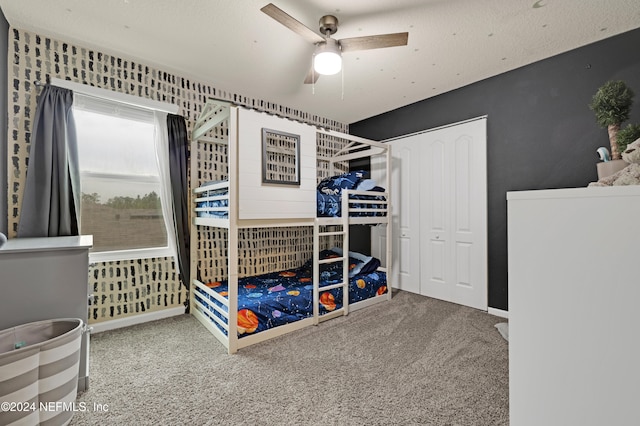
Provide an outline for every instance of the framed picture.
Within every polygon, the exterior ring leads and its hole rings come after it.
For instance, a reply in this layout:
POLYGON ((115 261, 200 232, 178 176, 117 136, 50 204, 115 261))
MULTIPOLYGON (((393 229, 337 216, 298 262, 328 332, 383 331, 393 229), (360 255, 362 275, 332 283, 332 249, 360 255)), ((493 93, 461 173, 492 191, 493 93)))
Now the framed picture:
POLYGON ((275 130, 262 128, 262 182, 269 184, 292 185, 300 185, 300 136, 275 130))

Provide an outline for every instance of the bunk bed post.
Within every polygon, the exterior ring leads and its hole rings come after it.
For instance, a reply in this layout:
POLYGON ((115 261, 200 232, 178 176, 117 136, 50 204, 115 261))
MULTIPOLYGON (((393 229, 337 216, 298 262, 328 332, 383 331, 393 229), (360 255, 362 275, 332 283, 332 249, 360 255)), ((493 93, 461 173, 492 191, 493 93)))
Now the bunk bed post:
POLYGON ((319 235, 320 231, 320 227, 318 218, 314 219, 313 240, 313 307, 313 311, 314 325, 319 325, 319 288, 320 278, 319 267, 320 237, 319 235))
MULTIPOLYGON (((393 244, 392 239, 392 226, 393 222, 392 211, 392 203, 387 205, 386 241, 386 264, 387 290, 387 299, 391 301, 392 295, 392 283, 389 281, 392 276, 392 265, 393 261, 392 254, 392 248, 393 244)), ((387 200, 391 201, 391 179, 392 165, 391 144, 386 143, 386 166, 387 170, 385 182, 387 194, 387 200)))
POLYGON ((341 208, 342 213, 341 215, 343 243, 343 270, 342 279, 344 284, 343 289, 343 305, 344 315, 348 315, 349 311, 349 283, 350 279, 349 274, 349 268, 350 264, 349 259, 349 223, 350 203, 349 205, 350 192, 346 189, 341 201, 342 205, 341 208))
POLYGON ((190 254, 191 258, 190 263, 190 278, 191 282, 185 284, 187 287, 187 295, 189 302, 189 312, 191 313, 195 312, 196 307, 195 302, 195 297, 193 294, 193 289, 194 285, 193 280, 198 277, 197 256, 196 257, 198 242, 198 230, 195 221, 195 203, 192 194, 191 188, 196 188, 199 184, 197 180, 198 154, 197 146, 198 142, 192 132, 192 137, 190 145, 190 171, 189 186, 190 226, 190 254))
POLYGON ((238 111, 237 107, 230 107, 229 123, 228 130, 228 164, 229 169, 228 178, 229 184, 228 215, 229 219, 227 256, 228 266, 228 353, 232 354, 238 351, 238 327, 237 323, 238 317, 238 228, 237 224, 238 218, 238 143, 238 111))

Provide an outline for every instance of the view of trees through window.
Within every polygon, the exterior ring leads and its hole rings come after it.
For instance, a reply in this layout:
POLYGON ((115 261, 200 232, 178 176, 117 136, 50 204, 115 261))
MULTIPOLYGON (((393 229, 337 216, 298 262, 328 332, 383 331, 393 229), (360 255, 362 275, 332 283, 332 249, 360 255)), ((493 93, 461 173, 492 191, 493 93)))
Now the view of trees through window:
POLYGON ((134 197, 128 196, 116 196, 102 202, 100 194, 94 192, 90 194, 82 193, 82 212, 81 225, 83 234, 92 234, 94 239, 93 251, 108 251, 145 248, 152 247, 162 247, 167 245, 167 240, 161 208, 161 201, 156 192, 134 197))
POLYGON ((155 145, 155 126, 153 112, 139 109, 119 102, 75 95, 73 112, 76 125, 82 199, 80 215, 80 232, 85 235, 93 235, 93 259, 114 260, 132 257, 130 250, 144 251, 144 256, 159 256, 168 254, 167 228, 164 221, 161 203, 162 190, 155 145))

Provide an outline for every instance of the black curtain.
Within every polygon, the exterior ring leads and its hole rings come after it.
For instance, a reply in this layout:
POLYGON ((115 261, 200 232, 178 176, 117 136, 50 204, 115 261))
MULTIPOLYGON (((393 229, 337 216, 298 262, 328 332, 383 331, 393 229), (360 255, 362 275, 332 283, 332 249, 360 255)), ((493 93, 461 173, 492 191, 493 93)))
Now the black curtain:
POLYGON ((30 152, 25 186, 17 233, 17 237, 46 237, 79 235, 80 186, 76 131, 72 111, 73 91, 46 84, 39 97, 32 131, 30 152))
POLYGON ((174 217, 176 229, 176 240, 181 281, 188 290, 190 284, 190 240, 189 203, 188 170, 189 147, 185 120, 182 116, 167 114, 167 120, 170 166, 171 187, 174 201, 174 217))

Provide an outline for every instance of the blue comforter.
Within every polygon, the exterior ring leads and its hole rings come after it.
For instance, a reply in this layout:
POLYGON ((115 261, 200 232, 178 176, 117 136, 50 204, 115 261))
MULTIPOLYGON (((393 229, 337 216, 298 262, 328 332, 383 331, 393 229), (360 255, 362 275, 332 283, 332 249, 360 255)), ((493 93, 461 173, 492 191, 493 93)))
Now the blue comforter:
MULTIPOLYGON (((308 262, 300 268, 239 279, 238 286, 238 336, 242 337, 282 325, 313 316, 313 304, 312 261, 308 262)), ((350 274, 349 287, 349 303, 353 303, 387 293, 386 273, 373 271, 380 264, 376 258, 363 258, 354 253, 354 257, 350 256, 350 269, 358 274, 350 274)), ((342 287, 320 293, 320 315, 342 308, 342 287)), ((342 261, 321 265, 320 279, 321 287, 342 282, 342 261)), ((207 283, 206 285, 223 296, 228 297, 228 283, 224 281, 207 283)), ((340 253, 332 250, 326 250, 321 253, 321 259, 340 256, 340 253)), ((196 288, 196 299, 210 299, 205 293, 196 288)), ((220 314, 212 310, 206 315, 215 315, 222 318, 220 314)), ((212 302, 219 303, 211 297, 212 302)))
MULTIPOLYGON (((342 191, 346 189, 382 192, 386 192, 383 188, 376 186, 375 182, 371 179, 366 178, 367 172, 360 170, 348 172, 337 176, 328 177, 322 180, 317 187, 317 217, 341 217, 342 199, 342 191)), ((382 209, 387 206, 383 204, 363 203, 352 203, 350 208, 377 209, 382 209)), ((349 199, 356 200, 377 200, 384 201, 386 197, 380 196, 358 195, 351 195, 349 199)), ((358 212, 352 213, 352 216, 385 216, 384 210, 380 212, 358 212)))
MULTIPOLYGON (((324 193, 319 190, 317 192, 317 217, 341 217, 342 197, 341 192, 335 193, 324 193)), ((351 203, 351 208, 361 209, 383 209, 387 206, 383 204, 360 203, 351 203)), ((351 195, 349 199, 356 200, 375 200, 384 201, 386 197, 380 196, 356 195, 351 195)), ((363 216, 385 216, 385 212, 382 210, 379 212, 354 212, 350 215, 354 217, 363 216)), ((385 191, 382 187, 374 187, 371 191, 383 192, 385 191)))

